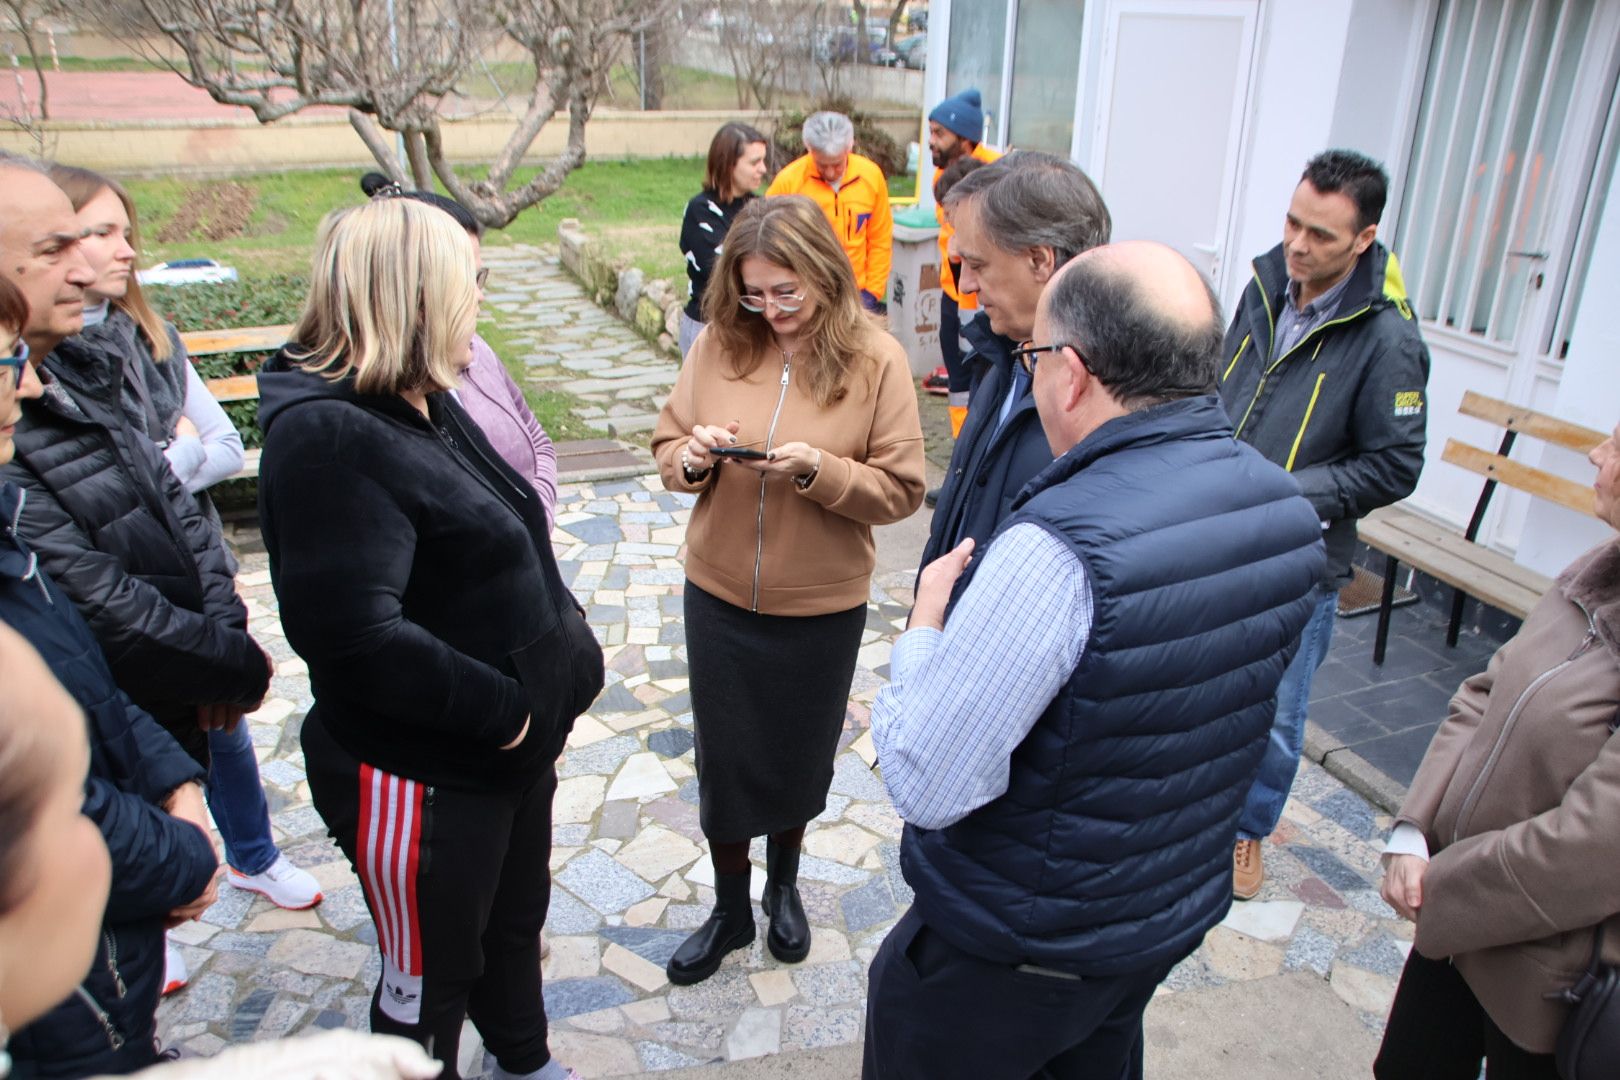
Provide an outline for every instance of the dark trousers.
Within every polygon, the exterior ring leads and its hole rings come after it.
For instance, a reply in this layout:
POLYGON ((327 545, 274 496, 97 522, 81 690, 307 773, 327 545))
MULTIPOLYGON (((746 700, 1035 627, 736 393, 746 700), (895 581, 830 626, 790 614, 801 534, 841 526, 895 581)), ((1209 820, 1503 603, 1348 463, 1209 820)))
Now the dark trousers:
POLYGON ((314 804, 358 875, 377 929, 384 964, 371 1009, 371 1031, 400 1035, 420 1043, 446 1067, 440 1079, 455 1080, 458 1044, 464 1018, 470 1017, 502 1068, 520 1074, 538 1070, 549 1061, 538 940, 549 902, 552 800, 557 786, 553 768, 519 790, 476 792, 428 787, 359 762, 337 745, 313 711, 303 727, 302 740, 314 804))
POLYGON ((960 342, 960 317, 958 302, 947 294, 941 293, 939 338, 943 364, 947 369, 949 393, 966 394, 971 386, 971 374, 965 361, 960 342))
POLYGON ((978 1080, 1140 1080, 1142 1073, 1142 1016, 1155 988, 1169 972, 1167 967, 1115 977, 1074 979, 988 962, 958 950, 924 923, 914 908, 907 911, 882 944, 870 967, 862 1080, 950 1080, 957 1077, 978 1080))
POLYGON ((1449 961, 1429 960, 1413 950, 1402 973, 1373 1072, 1377 1080, 1476 1080, 1483 1060, 1488 1080, 1558 1080, 1553 1055, 1528 1052, 1511 1041, 1490 1019, 1461 975, 1449 961))

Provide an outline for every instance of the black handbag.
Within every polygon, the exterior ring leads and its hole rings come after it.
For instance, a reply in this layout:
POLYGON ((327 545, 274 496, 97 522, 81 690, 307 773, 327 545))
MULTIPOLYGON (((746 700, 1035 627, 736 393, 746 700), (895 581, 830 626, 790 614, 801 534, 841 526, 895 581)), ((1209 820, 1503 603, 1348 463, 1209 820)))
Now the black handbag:
POLYGON ((1560 1033, 1555 1050, 1555 1062, 1558 1074, 1564 1080, 1612 1080, 1620 1075, 1620 969, 1601 963, 1603 928, 1600 922, 1596 929, 1591 962, 1588 968, 1573 986, 1561 992, 1557 997, 1571 1006, 1571 1012, 1560 1033))

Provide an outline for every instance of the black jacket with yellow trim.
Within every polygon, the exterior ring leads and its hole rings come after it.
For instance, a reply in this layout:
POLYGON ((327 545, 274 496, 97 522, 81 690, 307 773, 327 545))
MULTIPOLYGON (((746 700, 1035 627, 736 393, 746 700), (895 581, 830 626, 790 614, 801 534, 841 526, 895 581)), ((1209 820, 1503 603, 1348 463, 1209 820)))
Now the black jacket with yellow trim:
POLYGON ((1253 275, 1226 334, 1220 392, 1238 437, 1292 473, 1326 527, 1327 581, 1348 582, 1355 539, 1355 520, 1412 493, 1423 466, 1430 359, 1410 306, 1396 257, 1377 241, 1361 257, 1333 315, 1281 358, 1271 356, 1277 313, 1285 301, 1288 281, 1282 244, 1253 261, 1253 275))

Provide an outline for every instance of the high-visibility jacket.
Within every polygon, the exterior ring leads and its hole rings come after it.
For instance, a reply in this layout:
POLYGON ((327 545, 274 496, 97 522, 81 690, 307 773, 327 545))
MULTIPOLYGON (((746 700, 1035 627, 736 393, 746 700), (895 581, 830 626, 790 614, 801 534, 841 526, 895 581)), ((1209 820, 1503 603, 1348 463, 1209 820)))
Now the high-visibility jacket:
MULTIPOLYGON (((955 230, 945 219, 942 207, 936 204, 936 216, 939 226, 940 271, 939 276, 941 287, 945 294, 956 301, 960 310, 972 310, 978 307, 976 293, 961 294, 957 289, 948 253, 948 243, 955 230)), ((986 164, 993 163, 1004 154, 984 144, 977 144, 969 156, 986 164)), ((933 180, 937 180, 940 170, 936 168, 933 180)))
POLYGON ((767 196, 795 194, 808 196, 822 208, 850 259, 858 286, 880 300, 885 296, 891 263, 893 224, 886 179, 876 164, 863 156, 851 152, 842 183, 836 190, 821 178, 810 155, 803 155, 783 168, 769 187, 767 196))

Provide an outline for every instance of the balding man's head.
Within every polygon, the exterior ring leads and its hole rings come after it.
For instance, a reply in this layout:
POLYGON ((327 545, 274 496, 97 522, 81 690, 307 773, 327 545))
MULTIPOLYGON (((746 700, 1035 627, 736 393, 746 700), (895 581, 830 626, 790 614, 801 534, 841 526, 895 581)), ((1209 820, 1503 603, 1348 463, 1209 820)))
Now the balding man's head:
POLYGON ((1214 392, 1224 327, 1218 303, 1207 282, 1185 258, 1163 244, 1135 241, 1102 246, 1076 257, 1053 277, 1042 298, 1037 320, 1037 344, 1070 345, 1083 359, 1084 367, 1121 409, 1131 411, 1172 399, 1214 392))
POLYGON ((70 200, 34 162, 10 154, 0 158, 0 273, 24 295, 31 313, 23 334, 32 352, 42 358, 64 339, 82 330, 84 290, 96 277, 78 247, 81 232, 70 200))

